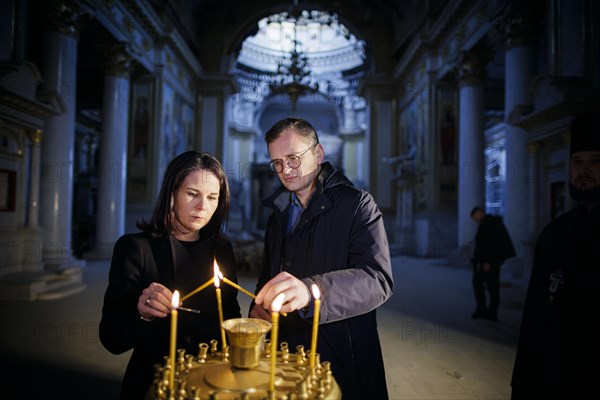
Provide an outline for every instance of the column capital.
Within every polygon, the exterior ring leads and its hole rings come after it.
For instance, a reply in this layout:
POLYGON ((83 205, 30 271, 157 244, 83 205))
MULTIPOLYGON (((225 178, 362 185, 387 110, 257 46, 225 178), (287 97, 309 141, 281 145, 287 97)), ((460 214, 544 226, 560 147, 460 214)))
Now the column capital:
POLYGON ((200 79, 198 81, 199 95, 203 96, 220 95, 226 94, 230 95, 238 92, 239 89, 234 76, 230 74, 210 73, 205 75, 200 79))
POLYGON ((37 129, 35 130, 29 131, 28 133, 33 144, 38 145, 42 142, 43 138, 43 132, 41 129, 37 129))
POLYGON ((536 157, 539 150, 542 145, 543 144, 539 141, 535 141, 528 143, 528 147, 529 155, 532 157, 536 157))
POLYGON ((460 55, 455 69, 461 86, 472 86, 482 84, 484 72, 484 62, 481 56, 473 52, 463 51, 460 55))
POLYGON ((398 83, 391 78, 386 76, 376 77, 370 77, 368 76, 361 80, 357 89, 357 94, 362 97, 371 98, 380 96, 393 97, 397 94, 398 88, 398 83))
POLYGON ((43 3, 47 14, 45 20, 46 28, 67 35, 74 36, 78 36, 83 24, 84 17, 88 17, 88 12, 83 10, 78 2, 71 0, 50 0, 43 3))
POLYGON ((135 60, 129 45, 125 42, 120 42, 120 43, 109 45, 99 45, 98 48, 105 58, 105 71, 107 75, 128 77, 131 73, 135 60))
POLYGON ((509 0, 504 7, 491 22, 497 34, 504 43, 505 47, 508 48, 525 45, 533 41, 537 26, 540 20, 540 15, 544 15, 538 10, 541 6, 539 1, 514 0, 509 0))
POLYGON ((564 144, 568 147, 570 146, 571 138, 571 133, 569 132, 563 132, 561 135, 562 139, 564 144))

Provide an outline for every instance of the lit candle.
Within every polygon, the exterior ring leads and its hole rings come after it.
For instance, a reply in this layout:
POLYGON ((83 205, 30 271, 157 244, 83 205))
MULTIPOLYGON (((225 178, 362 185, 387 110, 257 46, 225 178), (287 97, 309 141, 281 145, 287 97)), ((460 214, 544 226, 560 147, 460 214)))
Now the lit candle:
POLYGON ((221 297, 220 280, 223 276, 220 271, 217 263, 215 259, 214 264, 214 283, 216 290, 216 292, 218 307, 219 323, 222 341, 222 348, 223 350, 227 347, 225 331, 223 325, 223 314, 221 297))
POLYGON ((315 300, 314 303, 314 313, 312 335, 311 347, 310 360, 310 365, 311 371, 315 367, 315 363, 317 348, 317 340, 319 320, 320 308, 320 292, 317 285, 313 284, 311 287, 313 296, 315 300))
POLYGON ((169 383, 170 394, 172 395, 174 388, 175 366, 176 341, 177 335, 177 321, 178 313, 177 309, 179 305, 179 293, 176 289, 172 296, 172 301, 171 321, 170 340, 169 363, 170 368, 169 383))
POLYGON ((191 292, 182 297, 181 299, 182 303, 184 301, 193 295, 204 289, 213 283, 214 279, 215 278, 210 278, 209 280, 191 292))
POLYGON ((278 327, 279 313, 283 303, 285 297, 284 293, 280 293, 273 301, 271 305, 271 316, 272 320, 271 322, 272 326, 271 337, 271 349, 270 353, 271 357, 270 370, 270 383, 269 388, 272 394, 274 392, 275 384, 275 368, 277 356, 278 327))

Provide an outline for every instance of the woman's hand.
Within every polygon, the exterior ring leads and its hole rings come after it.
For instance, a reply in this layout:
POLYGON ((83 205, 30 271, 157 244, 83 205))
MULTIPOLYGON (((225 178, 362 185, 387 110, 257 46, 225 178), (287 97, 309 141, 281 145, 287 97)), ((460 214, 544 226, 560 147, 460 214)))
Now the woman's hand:
POLYGON ((158 283, 154 282, 144 289, 138 300, 137 307, 140 316, 145 320, 151 320, 154 318, 163 318, 167 316, 173 308, 171 303, 173 294, 168 288, 158 283))

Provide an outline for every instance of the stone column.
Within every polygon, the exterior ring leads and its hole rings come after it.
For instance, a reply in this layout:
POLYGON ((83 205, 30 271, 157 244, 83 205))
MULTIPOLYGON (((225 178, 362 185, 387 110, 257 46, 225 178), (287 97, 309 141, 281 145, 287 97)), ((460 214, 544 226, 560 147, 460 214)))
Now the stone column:
POLYGON ((476 206, 485 207, 484 128, 483 122, 484 118, 484 88, 482 82, 483 67, 480 58, 472 53, 463 53, 458 65, 459 89, 459 114, 458 149, 458 246, 462 246, 473 241, 478 226, 470 217, 471 210, 476 206))
MULTIPOLYGON (((30 190, 28 208, 28 216, 27 227, 35 229, 39 227, 38 219, 39 221, 40 198, 39 200, 40 192, 40 184, 39 179, 32 179, 30 185, 30 190)), ((41 130, 36 130, 31 132, 30 131, 31 145, 31 158, 30 162, 31 176, 38 178, 40 175, 41 149, 41 144, 43 135, 41 130)))
POLYGON ((97 224, 96 235, 96 248, 95 255, 99 258, 110 258, 114 244, 119 237, 125 233, 126 181, 127 146, 130 85, 130 70, 133 59, 125 45, 119 44, 114 46, 103 48, 106 59, 106 74, 104 80, 102 133, 100 139, 98 180, 97 224))
POLYGON ((363 130, 357 127, 356 130, 352 131, 340 129, 340 138, 343 140, 342 145, 342 160, 341 162, 347 177, 357 185, 362 187, 365 185, 366 181, 364 162, 364 149, 365 135, 363 130))
POLYGON ((0 61, 4 61, 13 59, 13 41, 14 37, 13 22, 15 11, 15 0, 5 0, 0 8, 0 61))
POLYGON ((539 202, 539 175, 538 171, 539 165, 539 150, 541 143, 537 141, 529 143, 528 147, 529 153, 529 231, 529 235, 531 243, 534 243, 537 237, 539 225, 538 223, 539 215, 538 211, 539 207, 538 200, 539 202))
POLYGON ((364 155, 362 150, 365 139, 364 131, 359 125, 356 120, 357 115, 356 110, 357 101, 355 96, 347 96, 344 100, 343 115, 342 119, 343 123, 339 130, 339 134, 343 141, 342 146, 342 163, 346 176, 356 184, 362 186, 366 181, 364 171, 364 155))
POLYGON ((81 13, 76 5, 57 2, 47 3, 49 10, 45 20, 50 24, 44 36, 43 53, 43 67, 42 74, 44 81, 43 91, 56 98, 63 107, 63 112, 46 120, 45 138, 42 144, 41 192, 40 223, 45 230, 43 252, 45 268, 58 269, 73 262, 71 255, 73 179, 73 171, 75 138, 77 46, 79 29, 78 22, 81 13))
POLYGON ((505 117, 506 178, 505 197, 505 223, 513 241, 519 258, 528 256, 530 247, 529 208, 529 172, 527 148, 527 134, 525 130, 511 124, 514 117, 520 115, 520 109, 531 104, 529 88, 535 72, 535 52, 531 42, 533 22, 536 13, 529 9, 528 3, 512 1, 494 23, 505 44, 505 103, 504 107, 505 117))
POLYGON ((234 93, 235 87, 234 77, 230 75, 211 75, 205 77, 200 83, 200 90, 198 98, 198 103, 199 114, 196 144, 198 150, 209 152, 214 155, 224 163, 230 161, 225 159, 224 143, 227 143, 228 133, 224 121, 228 120, 227 116, 228 110, 226 106, 228 97, 234 93))
POLYGON ((359 95, 365 98, 367 103, 367 109, 366 156, 364 163, 366 167, 367 188, 375 198, 380 208, 385 210, 395 208, 395 195, 396 189, 392 180, 389 167, 382 160, 395 156, 397 145, 396 133, 397 129, 397 84, 389 79, 367 78, 362 81, 359 90, 359 95))

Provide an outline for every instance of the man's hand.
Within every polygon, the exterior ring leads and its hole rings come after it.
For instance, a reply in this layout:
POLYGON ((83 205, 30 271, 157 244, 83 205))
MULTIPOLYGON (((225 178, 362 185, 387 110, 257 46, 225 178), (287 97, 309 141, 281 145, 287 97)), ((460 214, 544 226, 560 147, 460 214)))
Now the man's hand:
MULTIPOLYGON (((265 312, 271 309, 271 303, 280 293, 284 293, 285 297, 285 302, 280 311, 281 313, 291 312, 308 306, 311 298, 308 288, 305 283, 287 272, 281 272, 264 285, 257 295, 255 302, 255 306, 251 312, 251 314, 258 308, 262 308, 265 312)), ((260 309, 256 312, 260 315, 260 309)))
POLYGON ((256 303, 250 312, 248 317, 253 318, 261 319, 266 321, 271 322, 271 315, 268 310, 262 307, 262 305, 256 305, 256 303))

